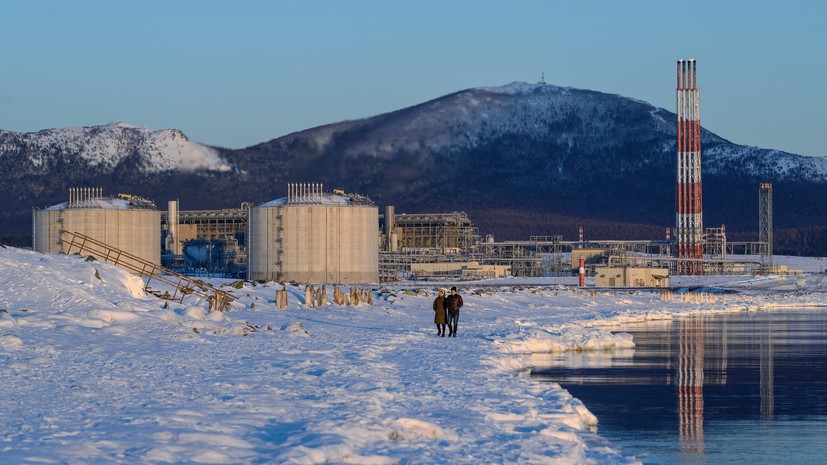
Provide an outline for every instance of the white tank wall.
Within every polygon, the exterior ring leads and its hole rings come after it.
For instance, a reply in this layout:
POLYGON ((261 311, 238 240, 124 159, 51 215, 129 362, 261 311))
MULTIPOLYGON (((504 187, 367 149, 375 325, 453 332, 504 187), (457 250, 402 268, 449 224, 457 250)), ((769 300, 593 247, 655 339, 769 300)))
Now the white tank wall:
POLYGON ((276 272, 276 248, 275 240, 277 207, 253 207, 248 210, 248 232, 247 236, 248 246, 247 251, 248 257, 248 279, 266 281, 277 279, 273 277, 276 272))
POLYGON ((86 235, 113 247, 120 249, 156 264, 160 265, 160 212, 155 210, 133 209, 128 210, 82 209, 75 208, 59 210, 35 210, 34 215, 34 250, 44 253, 62 253, 59 234, 61 229, 86 235))
POLYGON ((248 219, 250 229, 249 246, 248 279, 255 280, 293 281, 305 283, 358 284, 378 282, 378 208, 374 206, 310 205, 282 205, 251 208, 248 219))

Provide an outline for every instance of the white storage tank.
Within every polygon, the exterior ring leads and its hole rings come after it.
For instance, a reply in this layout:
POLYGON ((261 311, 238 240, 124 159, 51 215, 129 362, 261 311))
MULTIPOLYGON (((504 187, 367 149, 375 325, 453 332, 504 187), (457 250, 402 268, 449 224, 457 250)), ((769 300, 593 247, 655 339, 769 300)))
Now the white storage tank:
POLYGON ((265 281, 337 284, 356 284, 375 283, 379 281, 378 260, 379 237, 378 220, 378 207, 366 197, 337 191, 330 193, 323 192, 322 184, 288 184, 288 196, 250 208, 248 215, 248 279, 265 281))
POLYGON ((70 192, 69 201, 33 212, 33 250, 43 253, 66 253, 60 239, 60 230, 82 234, 160 266, 160 213, 152 202, 139 197, 121 194, 118 198, 109 197, 104 198, 100 188, 72 188, 70 192))

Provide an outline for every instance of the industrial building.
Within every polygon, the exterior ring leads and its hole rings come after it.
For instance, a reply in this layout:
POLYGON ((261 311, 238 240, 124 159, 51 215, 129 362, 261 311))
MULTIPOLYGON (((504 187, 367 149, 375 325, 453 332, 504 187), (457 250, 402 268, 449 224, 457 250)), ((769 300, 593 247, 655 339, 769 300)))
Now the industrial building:
POLYGON ((650 287, 661 288, 669 286, 669 269, 663 268, 621 266, 615 267, 599 266, 595 268, 595 287, 650 287))
POLYGON ((414 214, 394 214, 394 206, 386 207, 384 218, 384 226, 386 251, 404 251, 430 249, 444 253, 456 252, 467 249, 475 245, 479 239, 478 230, 473 224, 465 212, 414 214))
POLYGON ((290 281, 306 283, 357 284, 379 282, 378 252, 379 248, 378 207, 365 196, 338 191, 334 193, 324 192, 322 184, 292 183, 288 185, 288 196, 250 208, 248 214, 248 279, 281 282, 290 281))
POLYGON ((33 214, 33 250, 43 253, 65 253, 61 239, 61 231, 68 231, 85 235, 110 246, 141 258, 156 265, 160 265, 160 213, 151 201, 137 196, 121 194, 117 197, 104 197, 102 188, 70 188, 68 201, 43 209, 34 209, 33 214))
MULTIPOLYGON (((380 219, 383 233, 381 238, 382 250, 379 255, 380 281, 393 281, 401 279, 411 279, 462 276, 462 264, 474 267, 481 266, 475 259, 479 238, 478 228, 473 224, 465 212, 406 214, 396 214, 394 206, 386 206, 384 214, 380 219)), ((503 274, 506 267, 500 268, 477 268, 476 275, 503 274)), ((466 275, 472 272, 467 268, 466 275)))
POLYGON ((412 263, 410 267, 411 275, 414 279, 450 279, 454 278, 473 279, 496 278, 511 276, 511 270, 510 266, 504 265, 482 265, 475 261, 467 262, 448 262, 426 263, 412 263))
POLYGON ((610 249, 606 248, 592 248, 580 247, 571 249, 571 261, 570 259, 571 266, 570 268, 574 273, 579 265, 581 258, 587 266, 595 263, 604 263, 610 254, 610 249))
POLYGON ((247 212, 249 204, 242 204, 240 208, 213 210, 180 210, 178 200, 168 201, 168 210, 161 215, 161 231, 164 247, 162 261, 165 267, 187 274, 202 275, 221 275, 229 277, 244 276, 246 272, 247 244, 247 212))

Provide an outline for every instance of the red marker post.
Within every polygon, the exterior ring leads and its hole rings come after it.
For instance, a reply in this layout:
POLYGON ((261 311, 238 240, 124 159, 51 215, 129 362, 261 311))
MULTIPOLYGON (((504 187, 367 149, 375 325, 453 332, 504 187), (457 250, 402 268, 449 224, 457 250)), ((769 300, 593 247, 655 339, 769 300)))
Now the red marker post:
POLYGON ((584 260, 582 257, 579 261, 579 287, 584 287, 585 275, 584 260))

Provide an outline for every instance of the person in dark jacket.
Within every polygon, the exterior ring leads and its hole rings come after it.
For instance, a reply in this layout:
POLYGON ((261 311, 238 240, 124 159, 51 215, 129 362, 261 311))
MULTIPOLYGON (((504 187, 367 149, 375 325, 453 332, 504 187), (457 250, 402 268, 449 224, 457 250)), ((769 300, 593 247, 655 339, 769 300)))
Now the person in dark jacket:
POLYGON ((444 290, 440 289, 438 293, 438 297, 434 300, 433 305, 433 309, 435 313, 435 318, 434 322, 437 326, 438 336, 443 337, 445 336, 446 318, 446 312, 445 303, 446 299, 444 290))
POLYGON ((460 309, 463 305, 462 297, 457 292, 456 287, 451 287, 451 295, 445 299, 445 305, 448 317, 448 322, 449 336, 456 337, 460 309))

